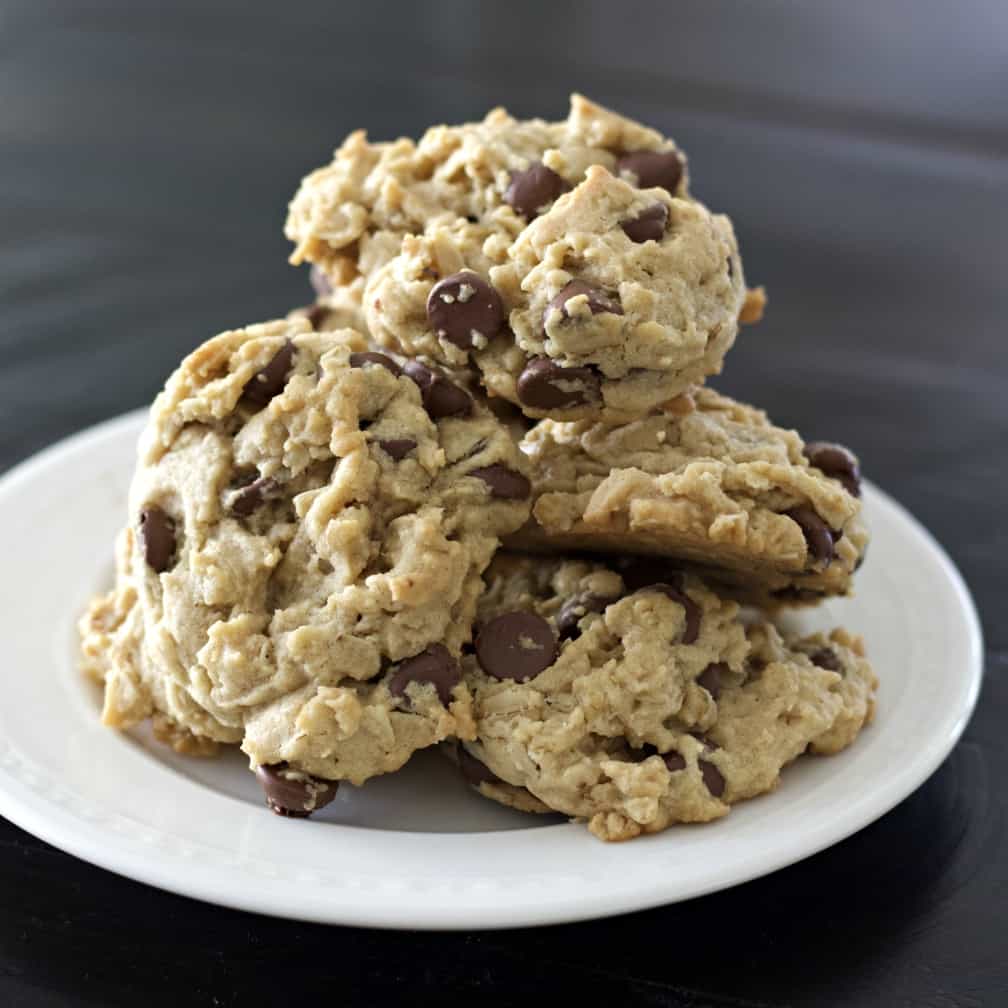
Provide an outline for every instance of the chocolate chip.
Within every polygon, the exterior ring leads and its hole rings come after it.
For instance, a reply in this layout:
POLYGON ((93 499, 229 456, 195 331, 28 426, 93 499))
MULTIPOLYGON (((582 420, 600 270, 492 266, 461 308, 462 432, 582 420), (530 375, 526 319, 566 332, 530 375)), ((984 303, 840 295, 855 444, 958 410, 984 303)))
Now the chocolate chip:
POLYGON ((809 552, 816 563, 825 563, 832 559, 834 552, 834 535, 828 526, 810 506, 798 506, 782 513, 797 523, 802 530, 809 552))
POLYGON ((306 319, 314 330, 318 330, 320 324, 324 319, 328 313, 328 309, 325 305, 318 303, 295 309, 294 313, 306 319))
POLYGON ((619 600, 619 596, 599 596, 586 592, 569 599, 563 604, 556 618, 556 625, 560 640, 577 639, 580 635, 579 621, 586 615, 590 613, 602 613, 607 606, 619 600))
POLYGON ((227 503, 228 509, 233 516, 246 517, 250 515, 279 490, 279 483, 271 477, 262 477, 251 482, 230 494, 227 503))
POLYGON ((158 506, 151 506, 142 510, 140 514, 138 535, 140 546, 146 562, 157 574, 170 568, 176 549, 174 521, 158 506))
POLYGON ((646 208, 635 218, 627 219, 621 222, 621 226, 628 238, 634 242, 641 243, 650 240, 659 241, 663 235, 668 221, 669 212, 667 206, 662 203, 656 203, 646 208))
POLYGON ((475 272, 465 270, 444 278, 431 289, 426 306, 429 323, 436 333, 461 349, 470 349, 478 336, 489 338, 496 334, 503 325, 506 315, 503 303, 496 289, 475 272))
POLYGON ((619 158, 616 164, 617 174, 628 172, 635 176, 637 186, 641 188, 663 187, 671 194, 675 193, 683 174, 683 163, 677 151, 635 151, 627 154, 619 158))
POLYGON ((723 795, 725 788, 725 780, 719 769, 712 763, 703 759, 698 759, 698 763, 704 783, 713 797, 719 798, 723 795))
POLYGON ((451 700, 452 689, 461 681, 461 672, 458 662, 443 644, 434 644, 418 654, 405 660, 399 664, 388 683, 388 689, 391 695, 401 697, 406 695, 406 687, 411 682, 428 683, 434 686, 440 701, 446 708, 451 700))
POLYGON ((722 747, 718 743, 711 739, 705 734, 701 732, 691 732, 690 735, 694 738, 706 749, 712 751, 718 750, 722 747))
POLYGON ((596 371, 589 367, 562 367, 544 356, 531 359, 517 379, 518 398, 524 404, 536 409, 557 409, 570 407, 598 398, 600 380, 596 371))
POLYGON ((667 560, 651 556, 639 556, 625 558, 616 562, 616 568, 620 573, 628 592, 634 592, 653 584, 662 583, 681 583, 682 573, 667 560))
POLYGON ((693 644, 698 638, 701 616, 701 610, 695 601, 684 591, 680 580, 678 584, 660 583, 653 584, 648 586, 649 590, 660 591, 674 601, 682 605, 684 609, 685 625, 682 640, 682 644, 693 644))
POLYGON ((457 750, 458 765, 464 779, 470 784, 475 787, 482 783, 494 784, 500 782, 500 778, 459 742, 457 750))
POLYGON ((683 573, 670 565, 668 561, 655 557, 635 557, 616 564, 628 591, 634 592, 649 588, 662 592, 675 601, 683 605, 685 612, 685 627, 682 642, 686 644, 694 643, 698 636, 701 618, 701 610, 697 604, 683 589, 683 573))
POLYGON ((563 177, 540 162, 534 162, 525 170, 512 173, 509 185, 504 194, 504 200, 518 213, 531 220, 548 204, 570 189, 569 185, 563 177))
POLYGON ((661 756, 669 772, 676 772, 685 769, 687 764, 685 758, 679 753, 675 751, 671 751, 661 756))
POLYGON ((500 464, 495 464, 490 466, 477 468, 470 471, 470 475, 483 481, 488 488, 492 497, 509 500, 527 499, 531 493, 531 483, 525 476, 500 464))
POLYGON ((349 355, 349 364, 351 368, 360 368, 370 365, 377 365, 383 367, 397 377, 402 373, 402 369, 397 362, 383 353, 372 351, 354 352, 349 355))
POLYGON ((549 302, 544 313, 543 320, 544 327, 554 311, 560 311, 564 319, 570 319, 566 306, 568 301, 578 296, 585 295, 592 315, 603 313, 610 313, 623 316, 624 312, 618 301, 601 290, 592 286, 583 280, 576 279, 568 282, 549 302))
POLYGON ((812 442, 805 445, 804 452, 810 463, 829 477, 839 481, 852 496, 859 497, 861 476, 857 458, 846 448, 840 444, 825 442, 812 442))
POLYGON ((810 661, 817 666, 824 669, 839 672, 843 672, 843 665, 839 657, 833 649, 828 647, 824 647, 809 655, 810 661))
POLYGON ((745 682, 747 683, 759 680, 767 664, 762 658, 752 656, 747 660, 745 668, 745 682))
POLYGON ((320 298, 324 298, 332 293, 332 288, 327 277, 321 268, 317 265, 312 265, 309 273, 310 284, 320 298))
POLYGON ((513 611, 501 615, 491 620, 482 627, 476 639, 476 652, 479 663, 486 673, 498 679, 512 679, 523 682, 534 677, 552 664, 556 655, 556 642, 552 628, 546 620, 534 613, 526 611, 513 611))
POLYGON ((293 774, 285 763, 257 767, 255 773, 265 793, 268 807, 276 814, 292 818, 306 818, 332 801, 337 794, 338 782, 326 780, 305 774, 293 774))
POLYGON ((723 680, 729 677, 731 673, 730 667, 724 662, 710 663, 697 678, 696 682, 711 694, 712 698, 716 701, 719 697, 723 684, 723 680))
POLYGON ((416 361, 408 361, 403 368, 404 373, 414 381, 420 389, 423 406, 430 417, 435 420, 450 416, 469 415, 472 409, 472 399, 464 390, 447 379, 443 374, 416 361))
POLYGON ((401 439, 391 439, 381 440, 378 442, 381 448, 395 460, 399 461, 417 447, 417 441, 406 438, 401 439))
POLYGON ((264 368, 252 376, 243 390, 242 398, 245 403, 256 408, 263 408, 278 394, 283 390, 293 361, 295 350, 293 343, 288 339, 264 368))
POLYGON ((626 757, 626 762, 636 763, 640 763, 655 755, 659 755, 657 748, 652 743, 645 743, 638 748, 631 747, 626 757))

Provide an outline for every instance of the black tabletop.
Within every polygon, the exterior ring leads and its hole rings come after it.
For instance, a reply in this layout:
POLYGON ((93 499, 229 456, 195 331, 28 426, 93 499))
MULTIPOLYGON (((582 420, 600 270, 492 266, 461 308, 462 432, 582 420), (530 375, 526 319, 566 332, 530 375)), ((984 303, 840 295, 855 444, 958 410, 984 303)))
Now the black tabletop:
POLYGON ((302 173, 323 162, 346 131, 365 124, 376 139, 420 132, 427 123, 472 119, 500 102, 517 114, 561 117, 572 88, 668 131, 690 154, 694 192, 735 219, 750 281, 767 284, 771 300, 766 322, 740 337, 719 387, 766 407, 779 423, 856 447, 868 474, 922 518, 958 562, 979 603, 986 640, 986 678, 979 708, 962 741, 933 778, 887 816, 836 847, 769 877, 688 903, 598 922, 525 931, 454 934, 395 933, 306 925, 230 911, 160 892, 80 862, 0 820, 0 1005, 29 1006, 340 1004, 536 1004, 565 997, 650 1005, 980 1006, 1008 1004, 1006 801, 1008 686, 1006 523, 1008 448, 1008 7, 998 0, 743 4, 716 0, 555 3, 430 0, 426 3, 68 2, 8 0, 0 11, 0 291, 0 465, 7 466, 76 429, 148 401, 180 356, 216 331, 279 314, 310 297, 304 274, 286 266, 285 205, 302 173))

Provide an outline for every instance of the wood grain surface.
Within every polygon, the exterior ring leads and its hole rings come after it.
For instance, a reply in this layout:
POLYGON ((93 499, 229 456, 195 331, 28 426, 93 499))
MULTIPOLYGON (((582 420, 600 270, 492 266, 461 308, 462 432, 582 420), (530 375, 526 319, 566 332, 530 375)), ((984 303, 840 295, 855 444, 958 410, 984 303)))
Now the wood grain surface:
POLYGON ((520 115, 561 116, 572 88, 668 131, 690 153, 694 192, 736 220, 749 280, 769 287, 768 319, 741 336, 718 386, 766 407, 780 423, 855 447, 865 471, 929 525, 960 566, 980 605, 988 653, 982 703, 962 742, 932 779, 889 815, 838 846, 770 877, 698 901, 605 921, 538 930, 473 934, 396 934, 295 924, 216 908, 147 888, 73 859, 0 820, 0 1004, 16 1006, 539 1004, 584 996, 586 1003, 694 1006, 919 1006, 953 1008, 1008 1004, 1006 786, 1008 767, 1008 518, 1008 6, 1001 1, 936 2, 590 2, 262 3, 6 1, 0 16, 0 468, 86 425, 148 401, 181 355, 218 330, 276 315, 310 297, 305 275, 285 265, 284 207, 302 174, 323 161, 346 131, 364 124, 376 139, 420 132, 427 123, 475 118, 497 103, 520 115))

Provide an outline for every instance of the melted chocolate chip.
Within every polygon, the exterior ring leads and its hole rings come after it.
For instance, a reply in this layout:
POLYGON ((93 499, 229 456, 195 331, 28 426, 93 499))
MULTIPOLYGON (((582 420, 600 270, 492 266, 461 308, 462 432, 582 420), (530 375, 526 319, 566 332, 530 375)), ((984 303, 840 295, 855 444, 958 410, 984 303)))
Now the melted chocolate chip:
POLYGON ((641 188, 663 187, 671 194, 675 193, 683 174, 683 163, 677 151, 638 151, 628 153, 618 159, 616 166, 617 174, 631 173, 636 179, 636 185, 641 188))
POLYGON ((275 495, 280 485, 276 480, 270 477, 263 477, 254 480, 230 494, 227 503, 228 509, 232 515, 239 517, 247 517, 260 507, 266 500, 275 495))
POLYGON ((716 701, 719 697, 725 679, 729 677, 731 673, 730 667, 724 662, 710 663, 697 678, 696 682, 711 694, 712 698, 716 701))
POLYGON ((377 365, 384 368, 396 376, 402 375, 402 369, 397 362, 383 353, 372 351, 354 352, 349 355, 349 364, 351 368, 360 368, 370 365, 377 365))
POLYGON ((501 615, 491 620, 481 628, 475 642, 477 659, 486 674, 498 679, 512 679, 523 682, 534 677, 552 664, 556 655, 556 640, 550 624, 537 614, 526 611, 513 611, 501 615))
POLYGON ((310 271, 309 278, 312 287, 320 299, 332 294, 332 288, 327 277, 321 268, 317 265, 312 265, 310 271))
POLYGON ((492 497, 503 499, 527 499, 531 493, 531 483, 525 476, 500 464, 495 464, 490 466, 477 468, 470 471, 470 475, 483 481, 488 488, 492 497))
POLYGON ((339 782, 326 780, 305 774, 291 774, 286 763, 257 767, 255 773, 265 793, 268 807, 278 815, 293 818, 305 818, 328 804, 335 798, 339 782))
POLYGON ((562 606, 557 616, 556 621, 557 630, 560 640, 577 639, 581 633, 579 625, 580 620, 589 613, 602 613, 607 606, 619 600, 619 596, 599 596, 586 592, 568 599, 562 606))
POLYGON ((500 782, 500 778, 466 748, 463 744, 459 743, 457 750, 458 765, 464 779, 471 785, 475 787, 482 783, 494 784, 500 782))
POLYGON ((388 688, 391 695, 401 697, 406 696, 406 687, 411 682, 434 685, 440 701, 446 708, 451 700, 452 689, 461 681, 461 671, 457 661, 443 644, 434 644, 418 654, 400 663, 388 682, 388 688))
POLYGON ((470 415, 472 408, 472 401, 467 392, 447 379, 443 374, 416 361, 409 361, 403 366, 404 373, 414 381, 420 389, 423 406, 430 417, 435 420, 450 416, 470 415))
POLYGON ((838 480, 850 494, 856 497, 860 496, 861 473, 857 459, 848 449, 841 445, 827 442, 810 442, 804 446, 804 452, 811 465, 819 469, 828 477, 838 480))
POLYGON ((810 661, 817 666, 826 670, 838 672, 843 672, 843 665, 839 657, 833 649, 828 647, 824 647, 809 655, 810 661))
POLYGON ((600 379, 598 374, 593 368, 585 366, 573 367, 562 367, 545 356, 531 359, 517 379, 517 391, 519 400, 527 406, 543 410, 567 408, 598 398, 600 379))
POLYGON ((264 368, 252 376, 243 390, 242 399, 244 403, 255 408, 262 408, 284 389, 293 361, 295 350, 293 343, 288 339, 264 368))
POLYGON ((669 215, 668 207, 662 203, 656 203, 646 208, 635 218, 628 219, 621 222, 622 229, 633 242, 640 243, 650 240, 659 241, 664 234, 669 215))
POLYGON ((427 316, 432 329, 460 349, 468 349, 474 346, 476 337, 490 338, 498 332, 504 323, 506 314, 499 293, 484 279, 473 271, 463 271, 444 278, 431 289, 426 306, 427 316))
POLYGON ((140 547, 146 562, 156 573, 164 572, 171 566, 176 548, 174 521, 158 506, 151 506, 142 510, 139 517, 138 535, 140 547))
POLYGON ((399 461, 417 447, 417 441, 406 438, 400 439, 391 439, 381 440, 378 442, 381 448, 395 460, 399 461))
POLYGON ((504 194, 504 200, 518 213, 531 220, 546 206, 571 188, 563 177, 540 162, 534 162, 525 170, 512 173, 509 185, 504 194))
POLYGON ((703 759, 698 759, 698 763, 704 783, 713 797, 719 798, 723 795, 726 783, 722 774, 715 764, 703 759))
POLYGON ((827 563, 834 555, 834 536, 829 527, 810 506, 798 506, 782 513, 797 523, 802 530, 809 552, 816 564, 827 563))
POLYGON ((543 320, 544 328, 554 311, 559 311, 564 319, 570 319, 567 309, 567 302, 576 297, 583 295, 587 297, 587 303, 592 315, 603 313, 623 315, 624 311, 618 300, 584 281, 576 279, 568 282, 549 302, 544 313, 543 320))
POLYGON ((671 751, 661 756, 669 772, 676 772, 685 769, 687 764, 685 758, 679 753, 675 751, 671 751))

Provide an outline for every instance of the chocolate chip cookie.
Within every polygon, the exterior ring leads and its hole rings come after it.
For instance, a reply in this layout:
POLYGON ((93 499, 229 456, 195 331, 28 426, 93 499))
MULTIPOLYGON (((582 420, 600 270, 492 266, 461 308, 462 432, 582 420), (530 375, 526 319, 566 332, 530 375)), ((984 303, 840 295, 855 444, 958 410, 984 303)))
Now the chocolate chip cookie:
POLYGON ((662 830, 674 822, 700 822, 724 816, 734 802, 774 789, 782 767, 806 751, 829 754, 848 746, 873 715, 876 681, 859 641, 842 630, 800 638, 783 637, 770 622, 742 623, 737 604, 718 596, 694 576, 665 572, 666 581, 625 577, 610 568, 584 562, 500 554, 486 574, 488 589, 479 603, 475 651, 463 659, 465 678, 473 694, 478 740, 464 742, 458 759, 469 782, 488 797, 534 812, 549 808, 587 821, 590 830, 604 840, 622 840, 662 830))
POLYGON ((360 782, 403 765, 413 751, 449 736, 473 737, 470 698, 458 665, 462 646, 468 641, 483 571, 503 535, 528 517, 530 488, 515 440, 482 402, 434 367, 377 353, 355 332, 317 333, 301 318, 248 327, 213 338, 186 358, 153 405, 130 494, 128 525, 121 538, 116 586, 96 601, 81 623, 86 670, 105 686, 104 721, 122 729, 154 715, 161 733, 182 749, 205 747, 207 742, 241 743, 277 811, 303 815, 333 797, 336 780, 360 782))
POLYGON ((351 134, 336 152, 330 164, 307 175, 291 202, 285 231, 295 248, 290 261, 316 263, 336 286, 360 275, 367 276, 398 253, 403 236, 422 233, 432 226, 466 220, 513 239, 533 219, 584 178, 587 167, 598 163, 643 189, 661 187, 674 196, 687 193, 686 161, 674 143, 656 132, 574 94, 564 121, 517 120, 498 107, 481 122, 430 128, 418 143, 408 139, 372 144, 362 130, 351 134))
POLYGON ((404 238, 401 253, 367 279, 363 300, 369 328, 377 342, 410 355, 421 354, 457 367, 473 360, 489 393, 517 404, 529 417, 573 418, 603 414, 610 418, 633 418, 667 401, 721 368, 723 357, 734 341, 746 290, 731 223, 695 201, 674 197, 663 188, 640 189, 594 164, 585 179, 524 228, 510 246, 484 225, 462 221, 430 227, 422 234, 404 238))
POLYGON ((868 536, 860 514, 860 472, 856 457, 840 445, 805 443, 795 431, 775 427, 762 411, 734 401, 708 388, 697 388, 666 407, 628 423, 540 421, 521 443, 531 463, 534 500, 532 521, 508 541, 512 547, 539 550, 586 550, 619 555, 634 553, 670 557, 733 587, 743 598, 761 604, 804 602, 851 591, 852 575, 864 557, 868 536))

